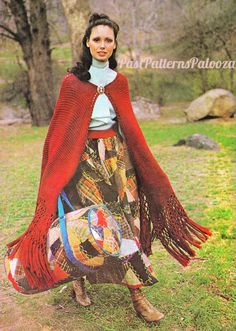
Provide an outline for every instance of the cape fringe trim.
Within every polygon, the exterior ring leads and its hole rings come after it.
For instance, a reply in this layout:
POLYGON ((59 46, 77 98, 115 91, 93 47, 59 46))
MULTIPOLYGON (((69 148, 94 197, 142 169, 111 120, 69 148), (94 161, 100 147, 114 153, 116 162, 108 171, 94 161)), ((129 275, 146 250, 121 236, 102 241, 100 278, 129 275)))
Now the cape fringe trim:
POLYGON ((33 289, 44 289, 52 287, 56 280, 52 270, 50 268, 47 257, 47 237, 48 229, 54 219, 54 215, 53 215, 47 210, 45 200, 40 198, 39 198, 36 209, 36 212, 32 222, 27 229, 20 237, 13 241, 7 244, 8 249, 10 250, 9 257, 12 261, 16 255, 18 259, 19 258, 23 266, 29 286, 33 289))
POLYGON ((138 185, 139 189, 139 193, 140 211, 140 242, 142 249, 147 256, 151 255, 152 253, 152 247, 151 249, 152 240, 151 221, 150 219, 149 208, 146 197, 143 190, 142 186, 138 185))
MULTIPOLYGON (((195 256, 195 252, 189 245, 201 248, 201 242, 205 242, 212 233, 209 229, 198 224, 188 217, 184 209, 174 193, 171 194, 161 211, 157 211, 153 204, 150 205, 141 187, 139 192, 140 202, 141 237, 140 242, 143 250, 147 255, 151 255, 151 243, 155 238, 159 239, 162 244, 170 254, 184 266, 187 266, 191 257, 195 256)), ((55 276, 50 268, 47 258, 47 247, 46 243, 48 230, 55 216, 47 210, 45 200, 39 197, 36 209, 36 212, 33 220, 26 231, 18 238, 7 245, 10 251, 9 258, 13 260, 15 256, 21 260, 29 285, 34 289, 44 289, 52 287, 56 282, 55 276)))
POLYGON ((205 242, 212 233, 208 228, 196 223, 190 218, 189 218, 174 192, 170 195, 161 211, 156 210, 155 206, 149 205, 146 197, 142 190, 140 192, 140 202, 141 210, 144 208, 149 211, 141 224, 143 233, 143 237, 141 243, 143 250, 149 255, 151 254, 150 245, 147 234, 145 239, 145 229, 150 229, 152 226, 151 235, 151 242, 156 238, 159 239, 162 244, 165 248, 178 262, 184 266, 189 264, 191 257, 195 257, 196 253, 190 246, 191 245, 201 249, 201 242, 205 242))

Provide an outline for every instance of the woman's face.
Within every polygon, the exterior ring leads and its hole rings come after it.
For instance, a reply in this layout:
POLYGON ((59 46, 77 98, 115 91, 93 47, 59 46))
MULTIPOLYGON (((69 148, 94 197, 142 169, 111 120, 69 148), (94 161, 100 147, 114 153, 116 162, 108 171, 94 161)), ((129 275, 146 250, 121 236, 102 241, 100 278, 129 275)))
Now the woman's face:
POLYGON ((106 25, 99 25, 94 27, 93 27, 89 38, 86 43, 87 47, 89 47, 91 55, 96 59, 100 61, 106 61, 110 58, 112 54, 114 49, 116 48, 116 44, 114 34, 114 32, 112 28, 106 25))

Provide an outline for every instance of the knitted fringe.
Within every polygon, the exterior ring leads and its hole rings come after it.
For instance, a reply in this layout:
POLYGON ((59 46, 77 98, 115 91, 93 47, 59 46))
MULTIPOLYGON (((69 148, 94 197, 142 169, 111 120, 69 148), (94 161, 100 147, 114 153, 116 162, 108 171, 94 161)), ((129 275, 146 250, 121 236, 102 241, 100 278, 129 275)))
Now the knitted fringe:
MULTIPOLYGON (((143 250, 148 256, 152 254, 151 247, 152 242, 156 237, 171 255, 180 263, 185 267, 189 264, 191 257, 196 255, 195 251, 189 246, 192 245, 201 249, 201 242, 205 242, 212 234, 209 229, 198 224, 188 217, 185 211, 174 192, 170 195, 161 211, 156 210, 154 204, 149 204, 142 187, 139 190, 140 205, 141 235, 140 242, 143 250)), ((47 210, 45 200, 39 197, 37 204, 35 215, 33 220, 26 231, 18 238, 7 245, 10 250, 9 258, 14 259, 15 255, 20 259, 22 264, 29 284, 32 288, 45 289, 52 287, 56 281, 53 271, 50 268, 47 258, 46 243, 48 230, 55 216, 47 210)))
POLYGON ((156 210, 155 206, 149 204, 143 191, 140 197, 140 202, 141 210, 146 210, 146 216, 141 224, 141 231, 142 235, 141 242, 141 246, 147 255, 151 255, 150 246, 150 240, 147 240, 149 236, 147 234, 146 229, 152 227, 151 233, 151 241, 157 238, 171 255, 181 264, 186 267, 189 263, 192 256, 193 258, 197 253, 189 246, 192 245, 198 248, 201 248, 201 242, 205 242, 212 233, 209 229, 196 223, 190 218, 189 218, 174 192, 170 195, 161 211, 156 210))
POLYGON ((142 186, 138 185, 139 191, 140 212, 140 242, 142 249, 147 256, 151 255, 152 253, 152 247, 151 249, 152 239, 151 222, 149 213, 149 209, 145 194, 142 188, 142 186))
POLYGON ((26 231, 17 239, 7 244, 8 249, 10 249, 10 253, 9 258, 14 259, 15 255, 19 258, 23 266, 26 277, 28 281, 29 286, 33 289, 44 289, 52 287, 55 284, 56 280, 52 270, 50 268, 47 257, 47 247, 46 243, 48 230, 51 224, 54 219, 54 215, 50 213, 46 208, 46 204, 44 199, 39 198, 36 208, 36 212, 33 220, 26 231))

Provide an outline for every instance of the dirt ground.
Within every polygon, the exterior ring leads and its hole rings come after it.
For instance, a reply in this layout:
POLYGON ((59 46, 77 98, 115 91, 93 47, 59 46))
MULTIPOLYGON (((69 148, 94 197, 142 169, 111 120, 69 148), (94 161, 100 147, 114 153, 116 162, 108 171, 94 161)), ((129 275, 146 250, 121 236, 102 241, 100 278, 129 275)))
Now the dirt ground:
MULTIPOLYGON (((55 331, 51 327, 47 327, 40 325, 39 321, 31 317, 27 313, 24 309, 24 304, 19 303, 17 299, 18 295, 16 290, 11 286, 7 278, 3 264, 1 260, 0 269, 0 323, 0 331, 23 331, 27 330, 32 331, 55 331)), ((45 304, 43 308, 43 313, 48 316, 52 315, 56 307, 50 306, 45 304)), ((47 295, 46 293, 42 293, 41 295, 47 295)), ((22 295, 22 299, 27 297, 22 295)))

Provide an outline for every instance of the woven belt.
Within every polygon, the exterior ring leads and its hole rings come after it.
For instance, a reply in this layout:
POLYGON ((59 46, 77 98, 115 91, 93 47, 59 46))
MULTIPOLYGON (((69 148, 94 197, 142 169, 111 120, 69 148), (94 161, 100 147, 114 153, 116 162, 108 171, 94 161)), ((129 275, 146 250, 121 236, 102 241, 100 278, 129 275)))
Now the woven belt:
POLYGON ((115 126, 114 124, 111 128, 104 130, 88 130, 88 138, 94 139, 99 138, 106 138, 111 137, 116 135, 117 133, 114 127, 115 126))

